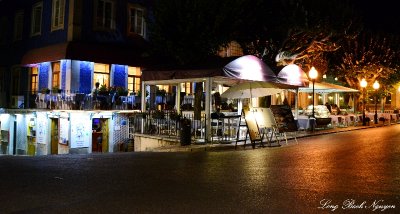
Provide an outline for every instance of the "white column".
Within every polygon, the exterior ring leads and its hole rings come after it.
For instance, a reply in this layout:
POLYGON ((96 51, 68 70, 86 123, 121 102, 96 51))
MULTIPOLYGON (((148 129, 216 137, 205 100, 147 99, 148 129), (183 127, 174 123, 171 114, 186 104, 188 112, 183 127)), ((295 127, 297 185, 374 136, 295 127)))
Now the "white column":
POLYGON ((177 86, 175 103, 176 103, 176 107, 175 105, 177 113, 180 114, 181 110, 180 108, 181 104, 180 102, 181 98, 180 95, 181 97, 181 83, 178 83, 177 86))
POLYGON ((211 94, 212 84, 213 78, 209 77, 205 79, 205 114, 206 118, 205 125, 205 131, 207 135, 206 138, 207 142, 210 142, 211 140, 211 122, 210 118, 211 112, 211 94))
MULTIPOLYGON (((142 113, 146 112, 146 82, 142 82, 141 89, 141 109, 142 113)), ((141 127, 141 132, 143 135, 144 131, 144 121, 142 118, 141 127)))

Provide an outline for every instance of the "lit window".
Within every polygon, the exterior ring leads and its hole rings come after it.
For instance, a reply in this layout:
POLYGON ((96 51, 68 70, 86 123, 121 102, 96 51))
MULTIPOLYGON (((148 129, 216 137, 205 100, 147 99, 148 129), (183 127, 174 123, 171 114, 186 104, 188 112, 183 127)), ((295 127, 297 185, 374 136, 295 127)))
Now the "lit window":
POLYGON ((36 93, 38 90, 38 69, 37 67, 33 67, 31 71, 31 89, 32 93, 36 93))
POLYGON ((144 16, 145 14, 144 9, 140 7, 134 6, 130 6, 128 11, 129 13, 129 18, 128 23, 129 21, 128 32, 131 34, 136 34, 140 35, 144 37, 145 35, 145 29, 146 25, 144 16))
POLYGON ((97 29, 101 29, 105 30, 114 29, 115 25, 114 22, 115 18, 114 5, 114 1, 110 0, 98 0, 96 1, 95 20, 95 26, 97 29))
POLYGON ((56 88, 60 89, 60 62, 56 62, 51 65, 53 65, 52 70, 52 88, 56 88))
POLYGON ((23 25, 23 21, 24 15, 23 11, 19 11, 15 14, 14 21, 14 39, 15 41, 20 40, 22 39, 23 25))
POLYGON ((218 55, 222 57, 242 56, 243 56, 243 51, 239 43, 232 41, 225 47, 223 47, 219 50, 218 55))
POLYGON ((94 76, 93 82, 93 86, 91 87, 95 87, 95 83, 99 81, 100 85, 104 85, 109 88, 110 69, 110 66, 107 64, 94 63, 94 73, 93 78, 94 76))
POLYGON ((185 83, 181 83, 181 92, 185 92, 187 94, 192 94, 193 92, 192 88, 193 84, 191 82, 187 82, 185 83))
POLYGON ((43 2, 39 2, 33 6, 32 13, 31 32, 31 36, 40 35, 41 31, 42 14, 43 6, 43 2))
POLYGON ((60 29, 63 29, 64 25, 64 21, 65 5, 65 0, 53 0, 52 11, 52 31, 60 29))
POLYGON ((141 85, 141 72, 139 67, 128 67, 128 90, 129 92, 133 92, 138 93, 136 92, 140 91, 141 85))

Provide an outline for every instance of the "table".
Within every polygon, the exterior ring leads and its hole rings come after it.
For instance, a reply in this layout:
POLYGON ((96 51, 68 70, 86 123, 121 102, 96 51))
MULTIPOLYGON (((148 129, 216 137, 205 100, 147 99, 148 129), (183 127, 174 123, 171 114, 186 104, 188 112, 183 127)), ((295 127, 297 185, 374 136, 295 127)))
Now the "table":
POLYGON ((300 116, 296 119, 297 121, 297 122, 299 130, 307 130, 311 129, 316 126, 316 122, 315 118, 301 117, 300 116))

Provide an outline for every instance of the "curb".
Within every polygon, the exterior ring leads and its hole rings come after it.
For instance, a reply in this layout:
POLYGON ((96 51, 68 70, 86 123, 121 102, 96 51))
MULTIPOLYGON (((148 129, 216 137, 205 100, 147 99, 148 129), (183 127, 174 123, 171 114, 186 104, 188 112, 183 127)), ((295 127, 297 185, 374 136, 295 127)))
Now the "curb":
MULTIPOLYGON (((178 146, 167 148, 160 147, 150 150, 150 152, 199 152, 216 151, 220 151, 233 150, 231 151, 240 150, 252 149, 252 147, 250 144, 243 149, 243 145, 238 145, 236 150, 234 143, 230 144, 208 144, 196 145, 192 144, 187 147, 185 146, 178 146)), ((362 126, 347 128, 340 129, 332 131, 322 131, 311 133, 307 133, 303 135, 296 136, 296 138, 304 138, 318 136, 322 135, 339 133, 365 129, 386 127, 391 125, 372 125, 370 126, 362 126)), ((291 136, 287 136, 287 141, 295 139, 291 136)), ((266 144, 265 148, 272 147, 280 147, 278 146, 267 146, 266 144)), ((256 146, 256 148, 264 148, 262 147, 256 146)), ((390 124, 392 125, 398 125, 397 124, 390 124)))

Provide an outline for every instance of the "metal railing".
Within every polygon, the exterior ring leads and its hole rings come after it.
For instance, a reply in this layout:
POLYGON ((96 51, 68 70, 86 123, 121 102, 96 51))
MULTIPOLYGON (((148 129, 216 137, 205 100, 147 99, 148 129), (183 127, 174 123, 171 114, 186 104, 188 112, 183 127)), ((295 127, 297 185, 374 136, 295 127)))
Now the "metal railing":
POLYGON ((203 113, 200 120, 194 120, 193 114, 186 114, 178 116, 175 111, 165 111, 153 110, 151 111, 134 113, 130 118, 130 124, 132 124, 131 134, 138 133, 170 137, 180 137, 180 131, 183 127, 182 128, 182 123, 183 119, 190 122, 190 129, 192 141, 205 141, 207 135, 206 134, 205 123, 206 125, 206 117, 203 113))
POLYGON ((135 98, 127 99, 121 99, 127 96, 120 96, 116 93, 104 95, 100 95, 96 97, 93 97, 92 94, 82 93, 78 91, 66 91, 54 92, 50 90, 46 93, 28 91, 24 93, 24 100, 23 105, 15 106, 11 103, 9 105, 10 108, 40 109, 50 109, 73 110, 107 110, 130 109, 140 109, 140 100, 141 100, 139 96, 135 96, 135 98))

